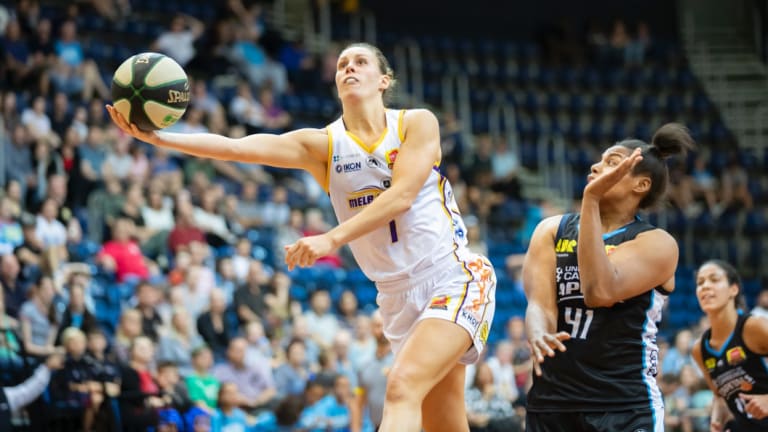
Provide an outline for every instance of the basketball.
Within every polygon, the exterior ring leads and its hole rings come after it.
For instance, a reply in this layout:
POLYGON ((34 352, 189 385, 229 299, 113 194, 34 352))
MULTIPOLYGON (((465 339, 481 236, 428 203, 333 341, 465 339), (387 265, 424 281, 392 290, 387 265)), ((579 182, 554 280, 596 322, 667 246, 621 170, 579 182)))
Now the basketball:
POLYGON ((171 58, 163 54, 147 52, 135 55, 127 59, 118 67, 113 76, 111 87, 111 93, 115 109, 123 115, 128 122, 136 124, 139 129, 147 131, 162 129, 172 125, 182 117, 190 100, 189 82, 186 74, 182 67, 171 58))

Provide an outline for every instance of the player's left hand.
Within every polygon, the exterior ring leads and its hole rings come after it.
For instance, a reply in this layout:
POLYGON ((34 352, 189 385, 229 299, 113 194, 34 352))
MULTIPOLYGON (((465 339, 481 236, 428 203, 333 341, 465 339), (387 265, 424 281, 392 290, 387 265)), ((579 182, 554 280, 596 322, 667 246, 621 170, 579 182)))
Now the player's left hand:
POLYGON ((612 170, 604 172, 597 176, 588 183, 584 189, 583 194, 584 198, 590 197, 599 201, 605 194, 609 190, 634 169, 634 168, 643 158, 640 148, 636 148, 630 155, 623 160, 612 170))
POLYGON ((314 264, 316 260, 331 253, 334 249, 333 242, 327 234, 323 234, 314 236, 305 237, 293 244, 285 246, 285 250, 286 254, 285 259, 286 264, 289 270, 293 270, 296 267, 308 267, 314 264))
POLYGON ((740 397, 745 403, 745 409, 746 413, 750 414, 754 419, 761 420, 768 417, 768 394, 745 394, 741 393, 740 397))

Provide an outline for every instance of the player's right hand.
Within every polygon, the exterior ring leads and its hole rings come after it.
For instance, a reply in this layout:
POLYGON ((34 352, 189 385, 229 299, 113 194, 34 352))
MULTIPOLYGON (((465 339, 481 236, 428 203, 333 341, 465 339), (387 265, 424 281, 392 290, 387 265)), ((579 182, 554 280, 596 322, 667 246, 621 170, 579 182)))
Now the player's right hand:
POLYGON ((142 131, 134 124, 129 124, 122 114, 111 105, 107 104, 106 108, 113 122, 124 132, 142 141, 152 144, 156 134, 152 131, 142 131))
POLYGON ((545 355, 549 357, 554 357, 555 353, 555 350, 562 352, 566 351, 566 346, 561 342, 570 339, 570 334, 563 332, 559 332, 555 334, 547 333, 542 334, 541 337, 528 341, 531 348, 534 372, 535 372, 537 376, 541 376, 541 369, 540 365, 545 359, 545 355))
POLYGON ((713 419, 710 423, 710 432, 723 432, 723 427, 722 423, 718 421, 713 419))

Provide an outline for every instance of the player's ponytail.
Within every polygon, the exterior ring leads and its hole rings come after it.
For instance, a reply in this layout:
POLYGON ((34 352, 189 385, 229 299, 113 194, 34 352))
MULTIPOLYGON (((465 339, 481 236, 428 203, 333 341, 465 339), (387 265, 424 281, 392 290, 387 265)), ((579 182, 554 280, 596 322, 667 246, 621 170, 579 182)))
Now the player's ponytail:
POLYGON ((650 144, 651 150, 655 150, 659 158, 664 159, 672 156, 681 155, 685 155, 687 151, 694 147, 694 142, 687 128, 680 124, 676 123, 667 123, 659 128, 655 133, 650 144))
POLYGON ((667 189, 669 176, 666 159, 673 156, 682 155, 694 147, 694 142, 688 130, 683 125, 676 123, 667 123, 659 128, 654 134, 650 144, 637 139, 629 139, 617 143, 631 150, 641 147, 643 159, 634 167, 633 175, 647 175, 651 181, 651 186, 638 205, 642 209, 651 208, 658 204, 664 197, 667 189))

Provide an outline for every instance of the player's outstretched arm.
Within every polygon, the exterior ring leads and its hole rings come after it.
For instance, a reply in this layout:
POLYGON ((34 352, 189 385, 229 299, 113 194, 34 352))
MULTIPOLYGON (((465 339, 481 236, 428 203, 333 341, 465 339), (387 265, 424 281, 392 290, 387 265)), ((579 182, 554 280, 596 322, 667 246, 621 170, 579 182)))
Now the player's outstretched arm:
POLYGON ((560 223, 562 216, 555 216, 546 219, 539 223, 534 232, 524 259, 522 270, 523 285, 528 304, 525 319, 528 341, 531 347, 533 364, 536 375, 541 375, 540 365, 544 360, 544 356, 554 357, 555 350, 566 351, 566 347, 561 342, 570 338, 570 334, 563 332, 556 333, 558 316, 556 288, 556 273, 555 234, 560 223))
POLYGON ((327 155, 327 134, 325 130, 315 129, 302 129, 280 135, 266 134, 257 134, 235 139, 220 135, 200 133, 190 134, 144 131, 129 123, 114 107, 107 105, 107 109, 114 123, 122 130, 138 139, 156 146, 178 151, 190 155, 221 160, 255 163, 284 168, 304 169, 311 172, 320 183, 325 186, 327 155))

